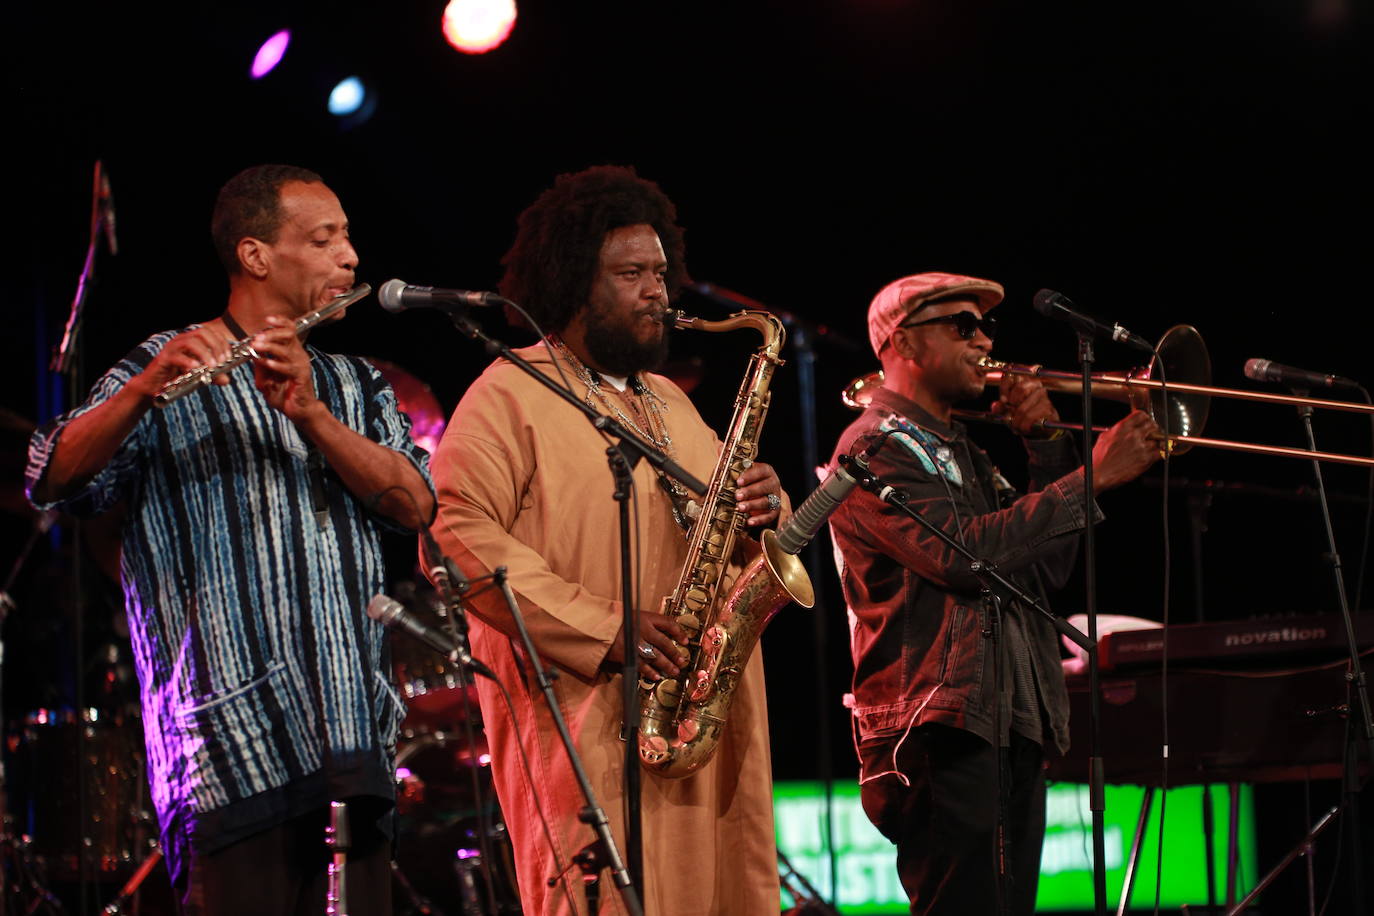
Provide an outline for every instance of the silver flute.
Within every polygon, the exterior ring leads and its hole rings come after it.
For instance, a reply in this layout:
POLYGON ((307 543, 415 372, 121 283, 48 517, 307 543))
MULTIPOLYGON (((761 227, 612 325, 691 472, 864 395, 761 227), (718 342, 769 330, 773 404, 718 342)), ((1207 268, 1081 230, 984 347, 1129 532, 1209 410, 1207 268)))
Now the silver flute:
MULTIPOLYGON (((253 348, 250 337, 232 342, 229 356, 220 362, 188 371, 165 385, 154 398, 154 404, 160 408, 208 384, 217 376, 259 356, 253 348)), ((345 293, 336 297, 324 306, 297 319, 295 323, 295 334, 300 336, 325 319, 372 293, 370 284, 362 283, 345 293)))

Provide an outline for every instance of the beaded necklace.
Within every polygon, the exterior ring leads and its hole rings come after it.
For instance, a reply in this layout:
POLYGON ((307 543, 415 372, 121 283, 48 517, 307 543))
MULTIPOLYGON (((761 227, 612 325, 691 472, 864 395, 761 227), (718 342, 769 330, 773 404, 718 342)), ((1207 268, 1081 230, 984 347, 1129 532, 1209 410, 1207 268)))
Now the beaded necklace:
MULTIPOLYGON (((628 375, 628 386, 644 407, 645 426, 625 413, 602 391, 603 376, 584 365, 558 335, 552 334, 548 336, 564 360, 587 389, 585 403, 594 409, 603 408, 637 435, 649 442, 656 448, 672 456, 676 452, 662 415, 669 410, 667 403, 635 374, 628 375)), ((684 531, 690 530, 695 507, 687 489, 655 467, 659 485, 668 495, 673 518, 684 531)))
POLYGON ((585 366, 560 337, 551 335, 554 344, 576 376, 588 388, 584 403, 595 409, 603 408, 639 436, 670 455, 674 454, 673 443, 662 416, 669 406, 634 374, 629 375, 628 383, 631 390, 639 399, 644 408, 645 426, 624 411, 603 391, 603 377, 585 366))

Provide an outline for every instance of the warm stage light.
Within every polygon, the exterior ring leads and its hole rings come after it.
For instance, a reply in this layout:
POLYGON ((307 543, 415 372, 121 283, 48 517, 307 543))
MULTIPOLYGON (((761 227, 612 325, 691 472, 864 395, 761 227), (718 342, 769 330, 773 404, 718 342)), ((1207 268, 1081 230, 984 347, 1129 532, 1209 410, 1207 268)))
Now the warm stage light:
POLYGON ((503 43, 513 29, 517 14, 514 0, 450 0, 443 13, 442 26, 446 40, 456 49, 465 53, 478 54, 494 49, 503 43))
POLYGON ((289 30, 281 30, 270 37, 262 44, 256 54, 249 73, 253 79, 258 79, 264 76, 277 66, 284 56, 291 39, 289 30))

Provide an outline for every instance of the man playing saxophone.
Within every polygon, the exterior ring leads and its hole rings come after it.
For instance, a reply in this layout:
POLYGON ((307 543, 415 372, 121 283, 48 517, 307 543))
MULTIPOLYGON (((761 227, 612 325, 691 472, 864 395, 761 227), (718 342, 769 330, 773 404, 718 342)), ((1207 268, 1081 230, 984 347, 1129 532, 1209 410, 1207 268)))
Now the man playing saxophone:
MULTIPOLYGON (((622 648, 617 509, 604 439, 582 416, 508 362, 498 360, 467 390, 433 459, 440 507, 434 535, 467 576, 478 576, 505 565, 538 651, 561 672, 554 687, 596 795, 609 817, 616 842, 624 851, 621 677, 622 648)), ((673 205, 657 187, 624 168, 602 167, 563 176, 521 215, 514 244, 505 257, 501 294, 528 308, 550 338, 519 353, 556 380, 556 360, 577 396, 667 453, 696 477, 709 479, 720 444, 680 388, 653 372, 668 352, 664 316, 670 295, 685 280, 682 240, 673 205)), ((780 910, 772 821, 769 745, 761 661, 757 652, 742 674, 726 732, 711 763, 683 780, 645 775, 642 791, 643 900, 646 913, 680 916, 755 916, 780 910)), ((517 722, 512 723, 494 684, 478 683, 498 794, 513 846, 523 906, 529 913, 585 913, 586 905, 574 874, 552 890, 545 884, 593 835, 576 817, 584 802, 500 596, 474 598, 473 651, 499 675, 514 696, 517 722), (528 782, 520 759, 521 741, 534 777, 528 782)), ((678 676, 685 631, 659 612, 659 602, 676 584, 684 562, 689 511, 686 496, 642 461, 635 467, 639 672, 646 679, 678 676)), ((757 462, 738 478, 738 506, 754 527, 776 524, 785 499, 773 469, 757 462)), ((621 912, 618 896, 602 893, 602 912, 621 912)))
MULTIPOLYGON (((830 517, 835 543, 842 556, 843 591, 851 611, 854 719, 864 811, 896 848, 898 873, 916 914, 1030 914, 1034 907, 1045 820, 1044 754, 1067 747, 1068 704, 1055 631, 1047 619, 1013 601, 985 602, 968 563, 921 526, 869 492, 857 492, 830 517)), ((1026 441, 1032 492, 1019 496, 951 416, 953 406, 982 392, 986 381, 978 361, 989 354, 996 325, 987 313, 1003 299, 1000 283, 946 273, 924 273, 897 280, 880 290, 869 309, 870 344, 884 366, 885 384, 841 438, 835 456, 867 451, 874 472, 909 495, 911 507, 1034 595, 1062 585, 1072 571, 1084 518, 1084 474, 1069 436, 1043 433, 1039 422, 1059 419, 1039 381, 1006 374, 995 408, 1026 441)), ((1095 494, 1128 483, 1159 458, 1154 422, 1137 410, 1100 437, 1092 452, 1095 494)))
POLYGON ((295 325, 353 288, 357 259, 340 202, 317 174, 287 165, 246 169, 221 188, 212 219, 212 237, 230 280, 224 313, 183 331, 156 333, 99 379, 86 402, 34 433, 26 482, 35 505, 95 513, 126 503, 122 566, 130 633, 138 665, 151 787, 181 914, 288 915, 324 912, 327 855, 322 841, 330 800, 350 801, 352 914, 390 914, 388 818, 394 795, 394 746, 400 710, 383 664, 383 627, 366 616, 365 605, 385 585, 379 526, 416 529, 432 519, 434 503, 423 452, 415 446, 389 386, 367 362, 305 347, 295 325), (158 410, 153 405, 171 381, 199 367, 220 365, 243 340, 250 340, 254 360, 158 410))

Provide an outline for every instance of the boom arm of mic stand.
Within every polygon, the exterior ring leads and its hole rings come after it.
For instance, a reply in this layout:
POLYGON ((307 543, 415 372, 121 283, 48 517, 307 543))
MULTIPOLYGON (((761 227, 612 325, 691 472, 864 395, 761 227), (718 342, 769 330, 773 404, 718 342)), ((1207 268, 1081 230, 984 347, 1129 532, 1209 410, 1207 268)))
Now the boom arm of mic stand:
POLYGON ((941 542, 967 560, 971 571, 979 578, 993 582, 1026 606, 1034 609, 1047 619, 1061 634, 1090 654, 1096 655, 1097 644, 1066 620, 1050 611, 1022 588, 1001 574, 994 565, 980 558, 938 526, 908 506, 909 496, 905 491, 887 484, 877 475, 868 470, 860 460, 844 454, 839 461, 857 481, 860 487, 873 493, 880 499, 896 508, 938 538, 941 542))
POLYGON ((630 432, 613 419, 602 414, 580 400, 576 396, 512 351, 507 344, 490 336, 468 316, 464 308, 449 313, 454 325, 464 334, 483 343, 488 353, 506 359, 584 414, 597 429, 616 437, 629 456, 635 459, 642 457, 655 467, 677 480, 698 496, 706 494, 707 486, 672 459, 641 438, 630 432))

